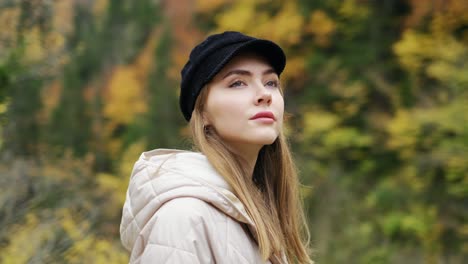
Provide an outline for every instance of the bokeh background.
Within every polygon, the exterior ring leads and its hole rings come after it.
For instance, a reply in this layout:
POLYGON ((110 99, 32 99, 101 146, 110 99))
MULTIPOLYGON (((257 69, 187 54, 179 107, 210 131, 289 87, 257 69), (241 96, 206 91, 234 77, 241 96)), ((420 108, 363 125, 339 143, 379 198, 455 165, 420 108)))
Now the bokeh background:
POLYGON ((302 190, 312 236, 313 258, 320 263, 468 263, 468 0, 322 0, 256 1, 238 0, 0 0, 0 263, 128 263, 128 254, 119 243, 119 226, 122 206, 132 166, 142 151, 158 148, 191 148, 189 133, 178 107, 179 72, 186 60, 191 48, 209 34, 226 30, 236 30, 273 40, 283 47, 288 57, 287 69, 282 77, 288 113, 287 130, 304 185, 302 190))

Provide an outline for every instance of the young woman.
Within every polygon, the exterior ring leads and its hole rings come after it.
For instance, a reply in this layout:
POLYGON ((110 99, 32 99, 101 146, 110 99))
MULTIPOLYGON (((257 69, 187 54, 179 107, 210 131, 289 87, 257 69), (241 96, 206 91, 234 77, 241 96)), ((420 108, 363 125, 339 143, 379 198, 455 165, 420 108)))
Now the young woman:
POLYGON ((124 207, 120 232, 123 244, 131 253, 130 263, 311 263, 307 248, 308 233, 300 201, 297 175, 283 131, 284 102, 279 77, 285 66, 286 61, 284 53, 278 45, 270 41, 255 38, 236 32, 225 32, 210 36, 192 50, 189 60, 182 70, 180 105, 183 115, 190 124, 195 147, 199 152, 159 149, 143 153, 136 163, 131 178, 124 207))

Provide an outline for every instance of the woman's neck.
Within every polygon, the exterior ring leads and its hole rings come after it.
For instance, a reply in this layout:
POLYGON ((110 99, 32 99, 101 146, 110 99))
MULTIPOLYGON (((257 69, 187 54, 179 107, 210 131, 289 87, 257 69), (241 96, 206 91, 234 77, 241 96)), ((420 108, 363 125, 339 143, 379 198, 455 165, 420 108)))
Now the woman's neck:
POLYGON ((257 160, 259 152, 262 146, 251 145, 245 144, 239 145, 241 144, 230 144, 231 147, 235 154, 241 157, 242 158, 247 170, 246 170, 250 176, 251 177, 253 177, 253 174, 254 170, 257 160))

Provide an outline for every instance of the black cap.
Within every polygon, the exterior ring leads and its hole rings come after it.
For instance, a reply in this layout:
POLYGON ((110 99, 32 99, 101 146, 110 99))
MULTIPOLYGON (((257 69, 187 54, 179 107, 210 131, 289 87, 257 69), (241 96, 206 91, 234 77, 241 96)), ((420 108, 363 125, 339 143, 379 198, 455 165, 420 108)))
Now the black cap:
POLYGON ((236 55, 241 51, 248 50, 260 55, 267 60, 279 76, 284 69, 286 62, 286 58, 282 49, 272 41, 251 37, 238 32, 231 31, 227 31, 223 33, 211 35, 191 51, 188 62, 186 63, 181 72, 181 90, 179 100, 181 110, 186 120, 189 121, 193 112, 196 100, 202 88, 236 55))

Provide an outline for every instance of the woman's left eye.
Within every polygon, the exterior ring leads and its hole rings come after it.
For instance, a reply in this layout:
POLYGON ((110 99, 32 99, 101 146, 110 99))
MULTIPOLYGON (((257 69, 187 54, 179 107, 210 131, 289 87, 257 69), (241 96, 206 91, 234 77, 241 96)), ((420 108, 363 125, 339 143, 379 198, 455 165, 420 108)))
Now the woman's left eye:
POLYGON ((229 85, 230 88, 243 86, 244 84, 244 82, 239 80, 237 80, 235 81, 229 85))
POLYGON ((264 85, 274 87, 278 87, 279 85, 278 81, 269 81, 264 85))

